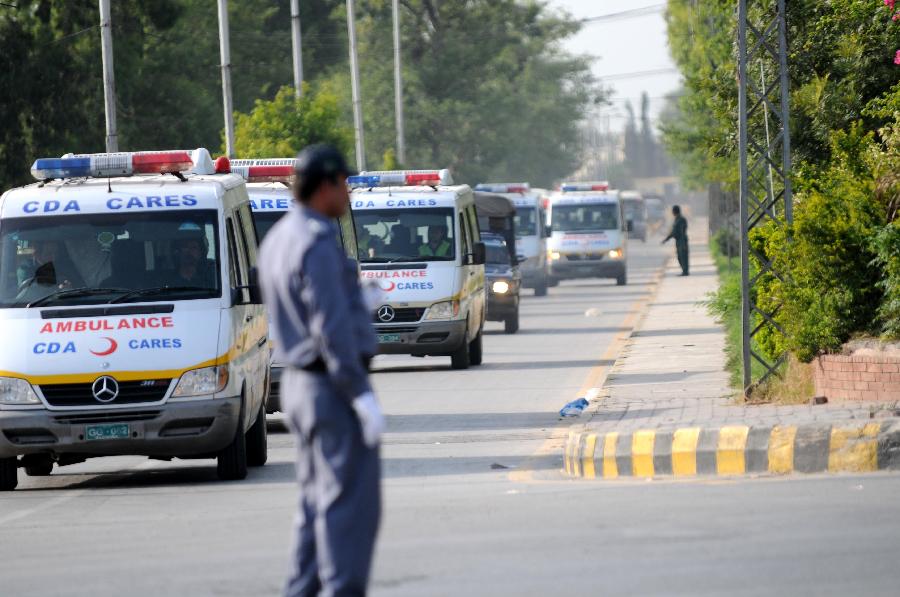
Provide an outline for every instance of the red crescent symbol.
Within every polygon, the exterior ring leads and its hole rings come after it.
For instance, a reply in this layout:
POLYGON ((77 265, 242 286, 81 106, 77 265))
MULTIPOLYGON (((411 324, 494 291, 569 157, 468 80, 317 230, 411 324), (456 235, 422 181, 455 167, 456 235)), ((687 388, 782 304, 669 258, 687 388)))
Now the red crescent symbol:
POLYGON ((382 290, 386 292, 390 292, 394 290, 396 286, 395 282, 390 281, 380 283, 380 286, 382 290))
POLYGON ((90 350, 91 353, 97 356, 106 356, 111 354, 116 351, 118 346, 117 342, 113 339, 108 337, 101 338, 108 341, 109 345, 108 349, 104 351, 96 351, 90 350))

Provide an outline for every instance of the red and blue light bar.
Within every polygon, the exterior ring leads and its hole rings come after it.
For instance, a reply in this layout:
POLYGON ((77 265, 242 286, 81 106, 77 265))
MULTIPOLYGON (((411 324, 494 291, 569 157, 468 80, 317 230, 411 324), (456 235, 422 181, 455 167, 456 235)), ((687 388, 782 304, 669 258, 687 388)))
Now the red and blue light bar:
POLYGON ((231 172, 241 175, 248 182, 278 182, 289 184, 293 181, 295 174, 296 158, 271 158, 269 159, 248 159, 230 160, 230 170, 217 164, 217 172, 231 172))
POLYGON ((496 193, 505 193, 509 194, 516 193, 524 194, 530 191, 530 184, 526 182, 522 182, 520 183, 486 183, 478 184, 475 189, 477 191, 496 193))
POLYGON ((67 155, 61 158, 41 158, 36 160, 31 168, 32 175, 39 180, 85 177, 108 177, 131 176, 137 174, 160 174, 185 172, 194 169, 194 163, 189 152, 180 151, 134 152, 106 153, 82 155, 67 155))
POLYGON ((609 185, 608 181, 591 181, 587 182, 565 182, 561 184, 561 192, 574 192, 597 191, 605 191, 609 190, 609 185))
POLYGON ((448 169, 440 170, 415 170, 393 171, 379 171, 363 172, 355 176, 348 177, 348 185, 353 188, 395 187, 400 186, 448 186, 454 184, 448 169))

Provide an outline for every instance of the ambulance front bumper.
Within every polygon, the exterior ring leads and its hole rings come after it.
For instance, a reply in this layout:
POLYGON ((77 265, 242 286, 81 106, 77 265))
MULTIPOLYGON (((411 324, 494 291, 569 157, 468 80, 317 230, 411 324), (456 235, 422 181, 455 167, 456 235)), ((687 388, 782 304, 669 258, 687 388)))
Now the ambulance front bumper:
POLYGON ((457 350, 465 340, 466 334, 466 320, 444 320, 442 321, 426 321, 415 323, 399 325, 376 325, 375 330, 378 338, 380 354, 409 354, 415 356, 446 356, 457 350))
POLYGON ((43 453, 84 457, 126 455, 138 455, 158 457, 212 457, 232 441, 239 421, 241 397, 231 397, 179 402, 169 402, 161 406, 129 409, 51 411, 42 409, 0 410, 0 458, 43 453))

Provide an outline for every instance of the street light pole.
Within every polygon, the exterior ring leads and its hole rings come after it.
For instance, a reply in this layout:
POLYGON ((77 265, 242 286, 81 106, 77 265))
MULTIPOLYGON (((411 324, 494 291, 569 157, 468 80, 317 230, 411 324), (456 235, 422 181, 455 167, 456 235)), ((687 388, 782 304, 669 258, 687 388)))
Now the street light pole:
POLYGON ((302 47, 301 25, 299 7, 299 0, 291 0, 292 45, 293 61, 293 70, 295 94, 298 99, 302 96, 303 92, 302 88, 303 80, 302 47))
POLYGON ((360 95, 360 87, 355 22, 355 5, 354 0, 346 0, 351 72, 351 86, 355 134, 356 162, 358 171, 365 171, 365 161, 364 133, 360 95))
POLYGON ((395 109, 397 144, 397 158, 400 165, 406 167, 406 156, 405 135, 403 106, 402 67, 401 60, 400 29, 399 0, 393 0, 393 25, 394 47, 394 67, 395 71, 394 75, 395 83, 395 109))
POLYGON ((229 158, 235 158, 235 147, 232 93, 231 79, 230 48, 227 0, 218 0, 218 11, 220 46, 222 87, 223 91, 223 102, 226 138, 226 152, 229 158))
POLYGON ((99 0, 101 40, 101 49, 104 89, 106 132, 106 151, 110 154, 118 151, 116 108, 116 97, 114 75, 113 48, 111 25, 111 19, 110 0, 99 0))

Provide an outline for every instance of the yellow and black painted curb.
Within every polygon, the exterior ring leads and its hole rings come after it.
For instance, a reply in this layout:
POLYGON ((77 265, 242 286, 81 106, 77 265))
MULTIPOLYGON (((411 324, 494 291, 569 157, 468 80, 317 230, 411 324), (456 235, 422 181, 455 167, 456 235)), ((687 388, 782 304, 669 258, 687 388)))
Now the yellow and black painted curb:
POLYGON ((900 470, 900 421, 865 422, 758 427, 738 424, 718 427, 693 427, 668 430, 638 430, 630 432, 593 433, 571 431, 565 446, 565 473, 571 477, 613 479, 623 477, 689 477, 701 475, 786 474, 794 473, 847 472, 857 473, 884 470, 900 470))

